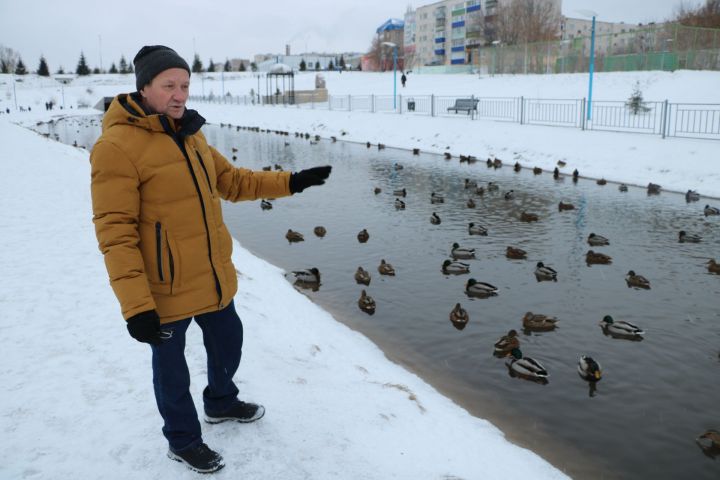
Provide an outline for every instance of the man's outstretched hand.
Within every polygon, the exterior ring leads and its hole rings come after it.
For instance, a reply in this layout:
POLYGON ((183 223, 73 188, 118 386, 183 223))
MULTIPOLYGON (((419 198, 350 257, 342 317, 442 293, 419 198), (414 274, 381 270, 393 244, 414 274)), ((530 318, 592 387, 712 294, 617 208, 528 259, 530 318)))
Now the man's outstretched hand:
POLYGON ((289 185, 290 190, 292 194, 298 193, 311 186, 323 185, 330 174, 332 167, 330 166, 322 166, 303 170, 291 174, 289 185))

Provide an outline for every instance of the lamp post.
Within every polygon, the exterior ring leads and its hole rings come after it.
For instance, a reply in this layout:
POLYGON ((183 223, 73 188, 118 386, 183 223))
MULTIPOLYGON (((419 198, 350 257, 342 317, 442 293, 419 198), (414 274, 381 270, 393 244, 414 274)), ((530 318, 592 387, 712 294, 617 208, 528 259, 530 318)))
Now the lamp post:
POLYGON ((491 42, 493 46, 493 55, 492 72, 491 76, 494 76, 496 71, 497 53, 497 48, 500 44, 501 43, 499 40, 495 40, 491 42))
POLYGON ((63 107, 61 108, 65 109, 64 87, 65 84, 69 84, 72 80, 72 77, 63 77, 57 76, 59 77, 55 77, 55 80, 59 82, 61 86, 62 97, 63 103, 63 107))
POLYGON ((397 91, 397 74, 396 76, 397 68, 397 44, 391 42, 382 42, 382 45, 388 46, 393 48, 393 108, 395 111, 397 107, 396 103, 397 91))
POLYGON ((595 52, 595 29, 597 13, 591 10, 577 10, 581 15, 592 18, 591 33, 590 61, 589 66, 589 88, 587 110, 587 121, 589 124, 592 120, 592 97, 593 83, 595 52))

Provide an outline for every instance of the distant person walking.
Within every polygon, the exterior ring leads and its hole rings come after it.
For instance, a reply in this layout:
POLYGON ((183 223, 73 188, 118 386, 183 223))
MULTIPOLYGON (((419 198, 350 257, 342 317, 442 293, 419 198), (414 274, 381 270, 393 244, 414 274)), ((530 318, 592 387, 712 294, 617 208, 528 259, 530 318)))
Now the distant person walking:
POLYGON ((406 85, 407 77, 405 73, 403 72, 401 76, 401 82, 403 89, 406 85))
POLYGON ((168 456, 201 473, 211 473, 224 467, 223 458, 203 443, 198 416, 189 390, 190 376, 184 352, 186 331, 193 318, 202 331, 207 358, 208 383, 202 394, 206 422, 213 424, 227 421, 256 422, 266 413, 263 406, 238 400, 239 391, 232 379, 240 364, 244 328, 233 304, 237 288, 237 274, 231 259, 233 241, 222 219, 221 199, 234 202, 292 195, 312 186, 323 184, 330 174, 331 166, 312 168, 295 173, 254 171, 234 167, 214 148, 208 144, 201 130, 205 120, 197 111, 186 109, 190 82, 190 66, 173 50, 164 46, 145 46, 134 57, 137 92, 115 96, 103 119, 102 135, 93 148, 91 159, 91 188, 95 230, 111 283, 132 338, 151 345, 154 394, 164 424, 162 431, 169 444, 168 456))

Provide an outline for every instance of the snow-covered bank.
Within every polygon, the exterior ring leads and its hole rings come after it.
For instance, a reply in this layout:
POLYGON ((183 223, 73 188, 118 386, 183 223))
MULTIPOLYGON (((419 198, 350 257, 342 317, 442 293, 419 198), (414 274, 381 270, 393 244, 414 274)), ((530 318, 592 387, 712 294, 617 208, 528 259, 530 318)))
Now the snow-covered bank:
MULTIPOLYGON (((3 365, 0 381, 6 392, 0 399, 0 478, 197 478, 195 474, 164 458, 165 444, 152 392, 149 349, 129 338, 110 287, 92 229, 87 152, 53 142, 0 119, 0 142, 3 146, 4 175, 0 181, 1 217, 4 250, 0 257, 0 330, 3 340, 3 365)), ((491 478, 506 478, 509 464, 514 475, 526 478, 566 478, 562 473, 531 452, 508 443, 495 427, 468 414, 411 373, 389 361, 369 340, 345 327, 292 288, 282 277, 282 272, 236 245, 235 258, 241 288, 235 300, 246 330, 243 360, 238 377, 242 397, 264 403, 269 412, 263 420, 252 425, 224 424, 204 428, 205 440, 225 456, 227 466, 217 478, 491 478)), ((191 327, 188 336, 188 360, 193 378, 193 396, 199 401, 204 384, 205 360, 199 328, 191 327)))

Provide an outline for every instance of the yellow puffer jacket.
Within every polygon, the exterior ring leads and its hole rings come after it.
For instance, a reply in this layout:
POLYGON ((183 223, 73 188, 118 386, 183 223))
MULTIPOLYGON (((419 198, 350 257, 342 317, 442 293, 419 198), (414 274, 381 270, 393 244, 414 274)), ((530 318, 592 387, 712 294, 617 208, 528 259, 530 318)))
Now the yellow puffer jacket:
POLYGON ((237 290, 236 272, 231 260, 232 240, 222 218, 221 199, 237 201, 290 195, 289 172, 266 172, 235 168, 216 150, 208 144, 200 129, 205 120, 196 112, 189 109, 178 125, 166 115, 146 114, 135 94, 122 94, 114 99, 103 119, 103 133, 92 150, 91 161, 93 218, 100 249, 103 254, 111 285, 118 299, 125 319, 154 308, 165 323, 220 309, 229 304, 237 290))

